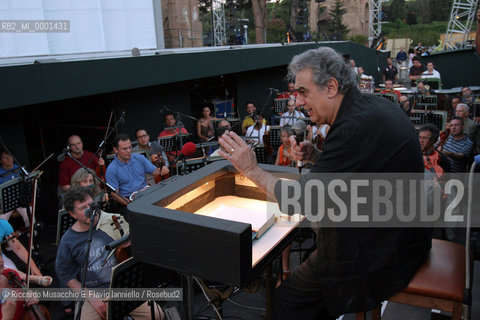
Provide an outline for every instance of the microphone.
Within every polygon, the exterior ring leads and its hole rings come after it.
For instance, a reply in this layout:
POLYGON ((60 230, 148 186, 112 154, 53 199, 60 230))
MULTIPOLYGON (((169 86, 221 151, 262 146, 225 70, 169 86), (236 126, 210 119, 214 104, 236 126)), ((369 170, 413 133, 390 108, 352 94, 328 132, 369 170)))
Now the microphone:
POLYGON ((175 159, 175 162, 181 161, 187 157, 193 157, 196 151, 196 145, 192 142, 187 142, 182 148, 180 155, 175 159))
POLYGON ((273 91, 277 93, 281 90, 275 88, 267 88, 271 91, 273 91))
POLYGON ((65 160, 66 156, 66 154, 70 151, 70 147, 68 145, 67 147, 63 149, 61 154, 57 156, 57 161, 59 162, 63 162, 65 160))
POLYGON ((121 115, 118 122, 120 123, 118 124, 124 124, 125 122, 125 112, 123 111, 122 110, 121 115))
POLYGON ((94 216, 96 209, 97 211, 98 206, 96 202, 92 202, 88 208, 84 211, 84 214, 86 218, 91 218, 93 214, 94 216))
MULTIPOLYGON (((295 134, 295 138, 298 145, 300 145, 301 142, 305 140, 306 132, 306 126, 307 128, 305 121, 301 120, 297 120, 294 124, 292 128, 294 130, 295 134)), ((299 160, 297 163, 298 167, 301 168, 303 167, 303 161, 299 160)))

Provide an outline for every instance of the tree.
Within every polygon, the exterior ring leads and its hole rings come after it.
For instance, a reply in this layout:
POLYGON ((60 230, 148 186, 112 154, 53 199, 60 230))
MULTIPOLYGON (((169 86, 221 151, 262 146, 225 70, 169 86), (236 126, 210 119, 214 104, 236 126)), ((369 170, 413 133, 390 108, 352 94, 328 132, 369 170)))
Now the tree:
POLYGON ((392 22, 398 20, 396 19, 403 20, 406 18, 406 13, 405 0, 393 0, 390 5, 389 10, 390 14, 390 18, 392 22))
POLYGON ((429 24, 432 20, 431 21, 431 16, 430 1, 428 0, 417 0, 416 2, 417 8, 416 12, 419 17, 420 17, 423 24, 429 24))
POLYGON ((256 42, 257 44, 261 44, 266 43, 266 0, 251 0, 252 4, 254 19, 256 42))
POLYGON ((332 34, 336 34, 341 35, 342 39, 348 34, 349 30, 347 26, 343 22, 343 15, 348 11, 344 8, 344 4, 342 0, 335 0, 333 9, 330 9, 328 23, 329 21, 328 31, 332 34))

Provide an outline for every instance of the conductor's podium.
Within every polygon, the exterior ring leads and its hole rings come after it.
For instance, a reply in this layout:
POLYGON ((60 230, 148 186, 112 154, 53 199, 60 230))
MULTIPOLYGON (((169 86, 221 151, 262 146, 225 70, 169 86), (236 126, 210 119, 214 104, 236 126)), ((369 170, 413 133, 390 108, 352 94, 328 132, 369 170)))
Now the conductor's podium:
MULTIPOLYGON (((238 173, 228 160, 215 162, 167 184, 153 186, 139 194, 134 202, 128 205, 132 248, 132 254, 137 260, 208 280, 236 286, 244 286, 261 273, 271 262, 293 239, 296 227, 300 224, 300 216, 291 216, 279 215, 277 203, 267 202, 265 193, 260 190, 248 179, 238 173), (236 197, 235 207, 245 208, 250 200, 256 200, 256 209, 276 213, 276 223, 258 239, 252 240, 252 229, 250 224, 215 218, 195 213, 220 197, 236 197)), ((260 165, 264 170, 288 173, 297 173, 296 169, 269 165, 260 165)))

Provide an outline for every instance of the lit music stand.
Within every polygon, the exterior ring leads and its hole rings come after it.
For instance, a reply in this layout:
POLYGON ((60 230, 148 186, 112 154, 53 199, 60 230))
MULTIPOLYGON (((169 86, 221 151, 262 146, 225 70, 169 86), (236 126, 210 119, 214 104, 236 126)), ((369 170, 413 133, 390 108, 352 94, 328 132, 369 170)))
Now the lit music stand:
POLYGON ((29 178, 24 183, 20 177, 15 178, 8 181, 0 185, 0 208, 4 214, 5 213, 14 210, 21 206, 21 195, 24 191, 28 191, 24 194, 30 194, 33 187, 33 179, 37 177, 40 173, 40 171, 36 171, 29 174, 29 178), (25 187, 28 190, 24 190, 25 187))
MULTIPOLYGON (((273 259, 291 242, 295 235, 294 231, 301 221, 299 215, 288 219, 277 216, 276 223, 258 240, 252 240, 252 230, 250 224, 214 218, 194 213, 219 197, 228 196, 265 201, 267 196, 250 181, 236 171, 230 161, 217 161, 186 176, 181 177, 167 187, 155 185, 143 192, 140 197, 130 204, 128 208, 131 219, 130 228, 133 256, 138 260, 187 274, 198 276, 204 279, 241 287, 247 285, 267 268, 273 259)), ((261 165, 262 168, 271 172, 296 173, 296 168, 267 165, 261 165)))

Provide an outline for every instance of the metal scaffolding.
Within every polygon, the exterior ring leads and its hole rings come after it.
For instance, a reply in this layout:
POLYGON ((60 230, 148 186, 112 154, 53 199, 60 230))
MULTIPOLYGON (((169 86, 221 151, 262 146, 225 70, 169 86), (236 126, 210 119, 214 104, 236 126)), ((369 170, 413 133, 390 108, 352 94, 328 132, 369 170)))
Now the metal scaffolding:
POLYGON ((370 0, 369 3, 369 39, 368 37, 369 42, 369 46, 371 47, 373 42, 380 36, 381 32, 381 20, 382 4, 383 0, 370 0))
POLYGON ((221 46, 226 44, 226 39, 225 18, 224 1, 220 0, 212 0, 212 7, 213 41, 213 46, 221 46))
POLYGON ((458 49, 464 47, 467 43, 475 16, 478 0, 454 0, 445 38, 443 49, 448 50, 458 49))

